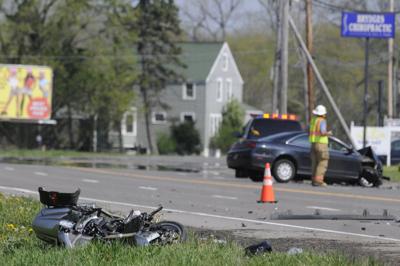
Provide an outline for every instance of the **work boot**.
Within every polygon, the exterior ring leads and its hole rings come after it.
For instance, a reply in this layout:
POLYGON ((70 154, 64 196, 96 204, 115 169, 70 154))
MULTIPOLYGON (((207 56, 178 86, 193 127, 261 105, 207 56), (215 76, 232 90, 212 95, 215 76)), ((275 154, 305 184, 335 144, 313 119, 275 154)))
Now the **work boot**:
POLYGON ((324 182, 320 182, 314 181, 312 182, 312 186, 326 187, 328 185, 324 182))

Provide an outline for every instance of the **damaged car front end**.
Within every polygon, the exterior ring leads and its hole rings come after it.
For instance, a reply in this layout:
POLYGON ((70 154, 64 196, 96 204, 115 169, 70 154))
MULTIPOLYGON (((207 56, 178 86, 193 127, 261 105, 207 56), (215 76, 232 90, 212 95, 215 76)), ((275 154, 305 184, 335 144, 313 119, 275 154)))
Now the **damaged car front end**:
POLYGON ((362 156, 362 162, 361 160, 362 167, 359 180, 360 185, 366 187, 370 187, 374 186, 377 187, 381 185, 383 179, 390 180, 390 178, 383 175, 383 165, 381 161, 373 150, 371 146, 369 146, 364 148, 357 150, 362 156))

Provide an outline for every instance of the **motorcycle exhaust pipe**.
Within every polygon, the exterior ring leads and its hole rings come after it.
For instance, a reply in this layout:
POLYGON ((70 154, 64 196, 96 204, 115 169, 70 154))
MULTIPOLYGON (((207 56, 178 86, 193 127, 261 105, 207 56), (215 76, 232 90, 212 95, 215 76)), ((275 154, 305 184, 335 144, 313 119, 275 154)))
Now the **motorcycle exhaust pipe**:
POLYGON ((144 233, 136 234, 135 237, 135 241, 137 246, 146 246, 150 244, 150 242, 160 237, 160 234, 156 232, 142 232, 144 233))

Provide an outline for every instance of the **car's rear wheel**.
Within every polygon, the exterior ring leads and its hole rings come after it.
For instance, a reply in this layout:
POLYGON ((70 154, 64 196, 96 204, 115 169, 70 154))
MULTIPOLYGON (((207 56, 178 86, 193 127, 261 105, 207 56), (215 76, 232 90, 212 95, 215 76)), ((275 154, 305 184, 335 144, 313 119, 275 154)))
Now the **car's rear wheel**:
POLYGON ((294 178, 296 173, 296 168, 293 162, 287 159, 280 159, 274 163, 273 166, 272 173, 273 171, 273 176, 277 182, 285 183, 288 182, 294 178))

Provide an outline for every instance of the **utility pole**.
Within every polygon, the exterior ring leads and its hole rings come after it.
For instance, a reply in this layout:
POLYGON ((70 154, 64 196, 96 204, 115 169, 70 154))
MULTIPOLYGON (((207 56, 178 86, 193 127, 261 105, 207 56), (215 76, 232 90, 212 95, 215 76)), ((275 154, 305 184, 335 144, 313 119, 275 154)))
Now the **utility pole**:
POLYGON ((278 109, 278 94, 280 90, 280 76, 281 70, 280 72, 281 64, 281 34, 282 32, 281 27, 282 23, 281 22, 282 6, 282 2, 278 0, 278 9, 276 13, 277 24, 276 31, 276 42, 275 53, 274 72, 273 70, 274 76, 273 85, 272 106, 272 113, 276 113, 278 109))
POLYGON ((339 120, 348 138, 351 142, 354 148, 355 147, 356 147, 355 143, 350 133, 349 127, 347 125, 345 121, 330 92, 318 69, 303 40, 292 18, 290 16, 289 21, 290 25, 292 29, 295 34, 295 36, 306 56, 308 61, 310 62, 316 76, 316 77, 320 84, 323 92, 324 92, 327 98, 339 120))
POLYGON ((364 87, 364 92, 363 111, 363 148, 365 148, 367 143, 366 144, 367 140, 366 138, 367 132, 366 130, 367 126, 367 122, 368 102, 368 97, 369 99, 368 92, 368 88, 369 74, 368 70, 369 62, 369 37, 366 37, 365 44, 365 59, 364 78, 365 82, 364 87))
POLYGON ((289 0, 281 0, 283 5, 282 10, 282 15, 281 28, 282 32, 281 36, 282 40, 281 61, 281 73, 280 77, 281 79, 280 102, 280 106, 279 110, 281 114, 287 113, 287 97, 288 75, 288 37, 289 23, 289 0))
POLYGON ((378 83, 378 127, 382 127, 383 125, 383 116, 382 109, 383 91, 384 87, 383 86, 383 80, 379 80, 378 83))
MULTIPOLYGON (((312 20, 312 0, 306 0, 306 45, 308 50, 311 55, 313 54, 313 41, 312 20)), ((314 79, 312 67, 309 61, 307 61, 307 80, 308 102, 308 117, 312 117, 312 111, 314 108, 314 90, 313 85, 314 79)))
MULTIPOLYGON (((393 38, 389 38, 388 41, 388 54, 389 58, 388 63, 388 81, 387 79, 388 87, 388 117, 391 118, 393 117, 393 38)), ((388 11, 393 12, 394 10, 394 1, 390 0, 390 10, 388 11)))

